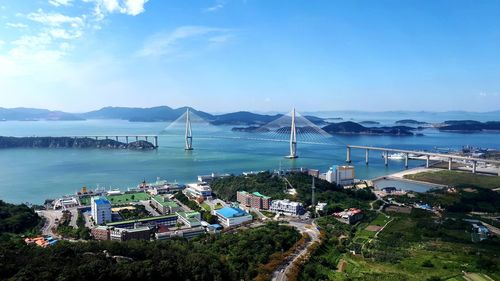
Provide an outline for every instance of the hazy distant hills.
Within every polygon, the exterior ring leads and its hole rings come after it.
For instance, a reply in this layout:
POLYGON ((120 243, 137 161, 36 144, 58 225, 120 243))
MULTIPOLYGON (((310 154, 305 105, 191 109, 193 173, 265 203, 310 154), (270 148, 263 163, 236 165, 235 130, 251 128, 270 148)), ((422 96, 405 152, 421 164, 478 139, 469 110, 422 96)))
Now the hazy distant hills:
POLYGON ((23 121, 49 120, 82 120, 84 119, 76 114, 67 113, 60 111, 52 111, 44 109, 24 108, 14 108, 8 109, 0 107, 0 121, 12 120, 23 121))
MULTIPOLYGON (((105 107, 98 110, 80 114, 81 117, 87 119, 115 119, 128 120, 134 122, 151 122, 174 121, 187 111, 187 107, 183 107, 175 109, 165 106, 158 106, 160 107, 144 108, 114 107, 105 107)), ((213 120, 213 115, 190 108, 191 111, 202 118, 209 120, 213 120)))
MULTIPOLYGON (((52 111, 44 109, 22 108, 11 108, 13 109, 0 108, 0 121, 26 121, 49 120, 57 121, 72 120, 101 119, 112 119, 127 120, 133 122, 168 122, 176 120, 185 113, 188 107, 183 107, 175 109, 167 106, 158 106, 160 107, 144 108, 114 107, 105 107, 101 109, 84 113, 69 113, 58 111, 52 111)), ((190 108, 191 112, 208 121, 216 125, 259 125, 268 123, 283 115, 272 115, 258 114, 245 111, 216 115, 190 108)), ((313 122, 322 121, 322 118, 313 117, 313 122)))

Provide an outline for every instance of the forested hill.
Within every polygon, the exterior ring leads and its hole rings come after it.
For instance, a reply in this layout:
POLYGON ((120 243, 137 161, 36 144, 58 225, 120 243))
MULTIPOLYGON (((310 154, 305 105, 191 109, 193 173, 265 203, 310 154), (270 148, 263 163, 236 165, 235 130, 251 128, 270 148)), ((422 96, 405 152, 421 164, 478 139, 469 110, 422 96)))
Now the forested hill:
POLYGON ((155 148, 152 143, 142 140, 129 143, 124 143, 110 139, 104 139, 96 140, 92 138, 82 138, 60 137, 4 137, 0 136, 0 149, 5 148, 95 148, 118 149, 143 150, 151 150, 155 148))
POLYGON ((21 241, 0 241, 0 280, 70 280, 74 281, 97 280, 143 280, 190 280, 194 281, 211 280, 253 280, 258 275, 269 281, 271 272, 264 266, 273 257, 278 256, 293 246, 302 237, 295 229, 288 226, 280 226, 275 223, 271 223, 262 227, 215 236, 207 236, 197 240, 188 241, 183 239, 150 242, 144 241, 110 242, 112 241, 98 242, 75 243, 62 241, 54 246, 45 249, 30 245, 26 245, 21 241))

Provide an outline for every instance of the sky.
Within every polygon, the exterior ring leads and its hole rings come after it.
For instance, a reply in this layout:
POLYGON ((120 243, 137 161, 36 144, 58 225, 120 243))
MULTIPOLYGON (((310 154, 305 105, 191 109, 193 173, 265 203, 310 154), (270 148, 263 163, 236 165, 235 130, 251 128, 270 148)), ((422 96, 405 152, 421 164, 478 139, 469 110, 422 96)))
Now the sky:
POLYGON ((409 110, 447 111, 452 110, 485 111, 500 110, 500 0, 452 0, 204 0, 0 0, 0 107, 30 107, 79 112, 110 106, 146 107, 165 105, 173 107, 190 106, 210 112, 226 112, 240 110, 267 112, 288 111, 295 106, 299 111, 360 110, 370 111, 409 110))

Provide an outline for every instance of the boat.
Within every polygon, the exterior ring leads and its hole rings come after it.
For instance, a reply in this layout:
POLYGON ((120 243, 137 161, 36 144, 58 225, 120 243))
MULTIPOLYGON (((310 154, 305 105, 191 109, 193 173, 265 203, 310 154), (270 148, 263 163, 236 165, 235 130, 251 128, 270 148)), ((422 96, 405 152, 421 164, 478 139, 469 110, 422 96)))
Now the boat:
MULTIPOLYGON (((404 160, 406 156, 404 153, 392 153, 394 154, 389 154, 387 157, 388 159, 393 160, 404 160)), ((382 158, 385 158, 385 156, 386 155, 382 154, 382 158)))

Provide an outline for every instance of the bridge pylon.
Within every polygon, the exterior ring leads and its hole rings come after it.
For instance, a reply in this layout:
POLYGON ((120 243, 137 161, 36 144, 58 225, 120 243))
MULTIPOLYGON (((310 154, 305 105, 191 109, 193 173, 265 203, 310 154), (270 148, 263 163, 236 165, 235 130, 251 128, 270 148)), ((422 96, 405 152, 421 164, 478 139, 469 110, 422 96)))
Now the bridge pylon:
POLYGON ((186 113, 186 118, 185 137, 185 149, 186 151, 190 151, 193 150, 192 141, 192 127, 190 117, 190 111, 188 107, 186 113))
POLYGON ((297 151, 297 134, 295 116, 296 118, 296 112, 295 107, 292 112, 292 118, 290 132, 290 153, 286 158, 290 159, 294 159, 298 158, 297 151))

